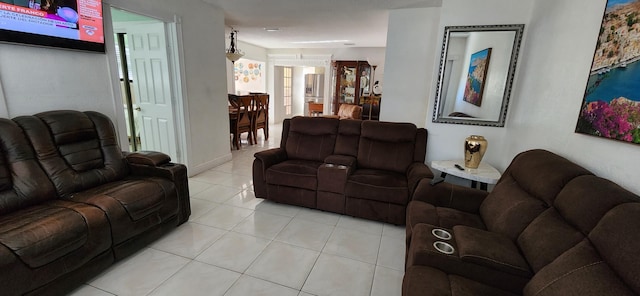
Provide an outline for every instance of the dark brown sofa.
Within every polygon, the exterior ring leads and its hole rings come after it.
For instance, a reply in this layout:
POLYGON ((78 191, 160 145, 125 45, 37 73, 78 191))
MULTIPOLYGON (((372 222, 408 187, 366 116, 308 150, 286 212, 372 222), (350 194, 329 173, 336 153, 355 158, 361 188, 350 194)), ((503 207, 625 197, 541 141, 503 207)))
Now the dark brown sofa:
POLYGON ((433 177, 432 173, 424 163, 427 139, 427 131, 409 123, 399 123, 353 120, 340 120, 332 118, 314 117, 295 117, 284 121, 280 147, 256 153, 253 168, 253 183, 256 196, 278 202, 319 209, 374 220, 397 224, 404 224, 407 204, 410 200, 416 186, 421 179, 433 177))
POLYGON ((640 257, 637 253, 640 248, 640 198, 612 182, 595 176, 590 172, 560 156, 545 150, 530 150, 515 157, 491 193, 444 183, 432 185, 426 180, 421 181, 407 210, 407 246, 406 269, 403 284, 403 295, 589 295, 637 295, 640 291, 640 257), (433 229, 443 229, 451 235, 449 239, 437 238, 447 236, 433 229), (442 248, 443 242, 449 244, 454 249, 442 248), (438 251, 437 244, 444 252, 438 251))
POLYGON ((188 219, 190 212, 186 166, 171 163, 167 155, 155 152, 145 152, 123 155, 119 148, 111 121, 103 115, 95 112, 52 111, 12 119, 0 119, 0 254, 0 283, 2 295, 62 295, 94 276, 118 260, 132 253, 188 219))

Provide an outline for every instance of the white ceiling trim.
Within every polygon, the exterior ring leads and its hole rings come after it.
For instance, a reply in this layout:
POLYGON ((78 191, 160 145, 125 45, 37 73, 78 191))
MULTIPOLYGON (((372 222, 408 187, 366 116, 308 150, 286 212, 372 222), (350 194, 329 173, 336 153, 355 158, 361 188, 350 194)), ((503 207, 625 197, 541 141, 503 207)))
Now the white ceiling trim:
POLYGON ((277 66, 305 66, 322 67, 326 67, 330 66, 333 55, 319 55, 287 54, 268 54, 267 56, 270 64, 277 66))

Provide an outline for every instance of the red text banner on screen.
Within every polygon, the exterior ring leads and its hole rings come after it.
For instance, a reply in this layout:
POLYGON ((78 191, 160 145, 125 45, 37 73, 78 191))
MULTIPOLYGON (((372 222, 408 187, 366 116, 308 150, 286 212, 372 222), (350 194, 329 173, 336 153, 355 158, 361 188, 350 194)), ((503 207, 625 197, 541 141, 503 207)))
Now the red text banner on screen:
POLYGON ((104 42, 104 37, 102 16, 101 1, 91 0, 78 0, 79 20, 80 40, 100 43, 104 42))

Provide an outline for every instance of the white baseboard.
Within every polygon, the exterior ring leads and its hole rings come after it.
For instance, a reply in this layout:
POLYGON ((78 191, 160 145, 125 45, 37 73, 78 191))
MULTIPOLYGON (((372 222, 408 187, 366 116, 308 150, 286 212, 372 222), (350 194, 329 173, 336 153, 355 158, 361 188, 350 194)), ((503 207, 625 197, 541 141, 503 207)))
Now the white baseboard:
POLYGON ((195 166, 191 167, 188 168, 188 176, 191 177, 211 169, 232 160, 232 155, 233 154, 229 153, 223 156, 204 163, 199 164, 195 166))

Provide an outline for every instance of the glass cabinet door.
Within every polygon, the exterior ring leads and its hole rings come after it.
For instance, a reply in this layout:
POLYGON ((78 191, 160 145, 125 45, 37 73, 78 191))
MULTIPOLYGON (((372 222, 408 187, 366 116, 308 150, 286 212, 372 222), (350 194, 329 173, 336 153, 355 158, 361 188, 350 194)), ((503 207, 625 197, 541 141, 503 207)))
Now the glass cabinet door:
POLYGON ((339 86, 340 92, 339 103, 354 104, 356 95, 356 86, 357 79, 356 75, 357 71, 357 67, 342 66, 342 69, 339 69, 340 75, 340 81, 339 79, 340 87, 339 86))
POLYGON ((334 86, 333 107, 332 105, 333 114, 337 114, 341 104, 361 104, 360 99, 363 95, 365 96, 369 95, 372 89, 371 81, 371 66, 365 61, 333 61, 333 69, 334 73, 333 77, 334 86))
POLYGON ((360 91, 359 97, 365 96, 369 96, 371 92, 371 67, 367 64, 361 64, 360 67, 360 72, 359 70, 360 75, 359 79, 360 91))

